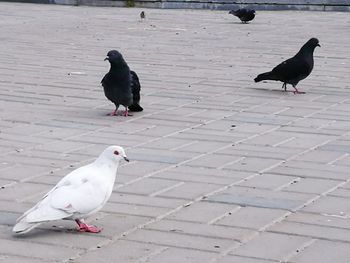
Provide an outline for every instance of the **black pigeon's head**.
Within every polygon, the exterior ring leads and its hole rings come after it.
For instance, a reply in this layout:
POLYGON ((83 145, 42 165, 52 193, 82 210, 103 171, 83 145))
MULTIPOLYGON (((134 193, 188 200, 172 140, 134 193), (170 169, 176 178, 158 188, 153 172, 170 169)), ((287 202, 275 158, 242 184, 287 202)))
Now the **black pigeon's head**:
POLYGON ((314 51, 317 46, 320 47, 319 40, 316 38, 311 38, 303 45, 299 51, 295 56, 300 56, 304 58, 306 56, 313 55, 314 51))
POLYGON ((316 38, 311 38, 304 46, 310 49, 315 49, 317 46, 320 47, 319 40, 316 38))
POLYGON ((103 60, 108 60, 111 64, 114 63, 112 64, 117 64, 125 60, 123 58, 121 54, 121 53, 116 50, 112 50, 107 53, 107 57, 103 60))

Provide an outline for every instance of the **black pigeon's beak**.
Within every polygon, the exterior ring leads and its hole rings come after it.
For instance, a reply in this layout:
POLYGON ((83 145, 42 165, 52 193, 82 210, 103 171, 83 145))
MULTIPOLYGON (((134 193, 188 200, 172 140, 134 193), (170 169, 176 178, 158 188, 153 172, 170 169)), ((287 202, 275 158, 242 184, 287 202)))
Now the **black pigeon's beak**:
POLYGON ((125 155, 124 160, 128 162, 130 161, 125 155))
POLYGON ((316 45, 319 47, 321 47, 321 45, 319 44, 316 45))
POLYGON ((109 60, 109 57, 106 57, 104 60, 104 61, 109 60))

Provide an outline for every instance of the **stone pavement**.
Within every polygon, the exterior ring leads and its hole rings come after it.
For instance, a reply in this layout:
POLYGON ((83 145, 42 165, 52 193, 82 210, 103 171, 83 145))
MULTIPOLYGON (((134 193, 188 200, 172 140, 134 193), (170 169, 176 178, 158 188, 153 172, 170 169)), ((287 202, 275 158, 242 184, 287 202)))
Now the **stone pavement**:
POLYGON ((280 262, 305 263, 350 263, 350 258, 350 63, 350 16, 346 13, 304 12, 259 12, 251 24, 243 25, 225 12, 178 10, 146 10, 147 21, 139 22, 139 9, 106 8, 0 3, 0 77, 1 94, 0 115, 0 262, 23 263, 66 262, 93 263, 104 262, 198 263, 257 263, 280 262), (17 217, 29 208, 63 176, 73 169, 91 161, 109 144, 125 146, 131 162, 120 167, 114 191, 108 204, 90 222, 105 229, 99 234, 83 234, 75 232, 73 221, 59 221, 45 224, 24 237, 12 237, 11 229, 17 217), (103 59, 109 49, 121 50, 132 69, 138 71, 143 87, 142 104, 146 111, 127 118, 105 116, 114 106, 104 98, 99 82, 110 66, 103 59), (281 91, 281 82, 253 83, 253 77, 296 53, 302 44, 312 36, 318 37, 322 47, 315 50, 315 67, 311 76, 297 86, 307 94, 301 95, 281 91))

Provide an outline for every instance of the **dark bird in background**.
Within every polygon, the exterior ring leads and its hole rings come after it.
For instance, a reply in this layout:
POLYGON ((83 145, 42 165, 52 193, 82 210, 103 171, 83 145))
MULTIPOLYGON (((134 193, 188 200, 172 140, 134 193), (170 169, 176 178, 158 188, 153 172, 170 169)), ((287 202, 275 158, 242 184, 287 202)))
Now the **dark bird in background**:
POLYGON ((263 80, 272 80, 279 81, 283 82, 282 89, 287 90, 287 84, 291 84, 295 90, 294 93, 305 93, 303 92, 299 92, 296 86, 298 82, 306 78, 310 74, 312 70, 314 65, 314 61, 313 57, 314 49, 318 46, 320 47, 318 38, 312 38, 304 44, 299 51, 295 56, 283 62, 272 69, 272 71, 260 74, 254 79, 255 82, 259 82, 263 80))
POLYGON ((144 11, 143 10, 140 14, 141 21, 143 21, 146 17, 146 15, 144 11))
POLYGON ((241 20, 242 23, 247 23, 249 21, 253 20, 255 17, 255 10, 243 8, 242 9, 234 10, 229 11, 229 14, 231 14, 237 17, 241 20))
POLYGON ((144 109, 139 105, 140 99, 140 91, 141 89, 139 80, 137 75, 134 71, 130 71, 129 67, 122 56, 119 52, 115 50, 109 51, 105 60, 108 60, 110 63, 110 70, 104 77, 101 81, 104 91, 106 97, 115 104, 115 110, 108 115, 116 116, 119 105, 123 105, 125 107, 124 116, 128 116, 128 110, 133 111, 141 111, 144 109))

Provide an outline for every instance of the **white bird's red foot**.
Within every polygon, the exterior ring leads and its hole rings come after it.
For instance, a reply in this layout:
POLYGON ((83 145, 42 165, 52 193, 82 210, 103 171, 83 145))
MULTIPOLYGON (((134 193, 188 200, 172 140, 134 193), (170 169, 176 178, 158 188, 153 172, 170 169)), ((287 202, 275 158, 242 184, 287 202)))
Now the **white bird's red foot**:
POLYGON ((78 225, 77 229, 79 232, 83 232, 98 233, 102 231, 102 228, 97 228, 96 226, 92 226, 87 224, 81 220, 77 219, 75 220, 78 225))

